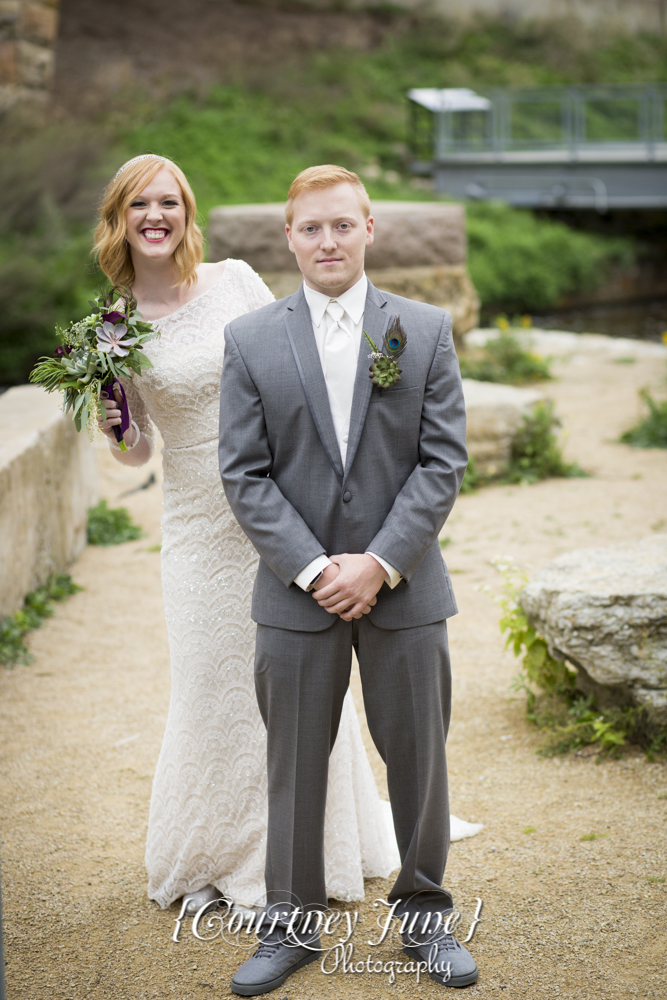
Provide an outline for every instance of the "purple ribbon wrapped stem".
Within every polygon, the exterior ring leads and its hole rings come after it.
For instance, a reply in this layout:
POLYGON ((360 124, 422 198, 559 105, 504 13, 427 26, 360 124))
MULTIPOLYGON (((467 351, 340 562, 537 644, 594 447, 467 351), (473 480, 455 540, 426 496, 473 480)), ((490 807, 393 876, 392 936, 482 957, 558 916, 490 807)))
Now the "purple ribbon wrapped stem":
POLYGON ((124 440, 124 435, 130 426, 130 419, 129 408, 127 403, 126 394, 121 382, 115 376, 102 387, 107 393, 109 398, 115 398, 113 390, 114 384, 118 386, 122 400, 120 404, 121 418, 121 422, 120 426, 114 425, 113 429, 115 437, 122 453, 128 450, 124 440))

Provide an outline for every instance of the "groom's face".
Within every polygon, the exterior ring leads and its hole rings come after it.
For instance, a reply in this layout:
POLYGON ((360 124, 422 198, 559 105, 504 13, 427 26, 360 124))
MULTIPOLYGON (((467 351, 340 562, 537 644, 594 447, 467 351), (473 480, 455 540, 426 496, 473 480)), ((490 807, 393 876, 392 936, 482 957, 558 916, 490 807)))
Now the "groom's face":
POLYGON ((304 191, 294 199, 292 225, 285 225, 290 249, 295 255, 307 285, 332 297, 340 295, 360 279, 364 269, 365 248, 373 242, 373 219, 365 217, 355 189, 348 183, 341 183, 327 188, 304 191))

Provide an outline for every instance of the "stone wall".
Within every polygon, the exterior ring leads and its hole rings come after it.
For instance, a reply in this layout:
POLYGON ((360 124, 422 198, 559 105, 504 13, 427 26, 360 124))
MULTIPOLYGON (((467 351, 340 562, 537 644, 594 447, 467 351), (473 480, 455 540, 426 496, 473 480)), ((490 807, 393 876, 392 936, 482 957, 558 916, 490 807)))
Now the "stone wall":
POLYGON ((87 509, 97 500, 97 470, 93 446, 86 432, 77 433, 72 420, 61 411, 59 394, 48 395, 38 386, 18 386, 0 396, 0 616, 13 612, 21 606, 26 593, 43 583, 51 573, 65 570, 86 544, 87 509))
POLYGON ((20 99, 44 100, 51 88, 54 74, 54 47, 57 35, 59 0, 0 0, 0 113, 20 99))

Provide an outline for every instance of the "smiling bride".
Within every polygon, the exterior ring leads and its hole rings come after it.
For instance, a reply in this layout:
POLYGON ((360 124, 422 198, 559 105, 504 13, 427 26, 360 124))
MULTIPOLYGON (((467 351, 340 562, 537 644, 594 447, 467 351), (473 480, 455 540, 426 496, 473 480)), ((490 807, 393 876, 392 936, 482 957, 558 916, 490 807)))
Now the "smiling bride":
MULTIPOLYGON (((137 466, 151 458, 157 426, 163 440, 164 493, 162 579, 171 664, 171 697, 165 733, 153 783, 146 852, 149 896, 164 908, 180 897, 195 894, 187 903, 191 912, 221 893, 244 906, 263 902, 267 815, 266 734, 256 703, 253 674, 255 626, 250 617, 250 601, 258 556, 229 509, 221 484, 217 459, 219 399, 224 327, 229 321, 274 300, 259 276, 242 260, 202 263, 202 235, 196 224, 196 202, 185 175, 172 161, 149 153, 126 162, 109 184, 101 207, 95 245, 101 268, 114 286, 130 288, 144 317, 162 333, 145 350, 154 366, 125 387, 132 420, 124 436, 128 451, 120 452, 112 430, 122 420, 117 398, 106 399, 106 420, 100 424, 116 461, 137 466)), ((348 692, 329 772, 325 851, 328 895, 341 900, 364 899, 363 876, 388 876, 400 863, 388 805, 380 800, 365 751, 352 698, 348 692)))

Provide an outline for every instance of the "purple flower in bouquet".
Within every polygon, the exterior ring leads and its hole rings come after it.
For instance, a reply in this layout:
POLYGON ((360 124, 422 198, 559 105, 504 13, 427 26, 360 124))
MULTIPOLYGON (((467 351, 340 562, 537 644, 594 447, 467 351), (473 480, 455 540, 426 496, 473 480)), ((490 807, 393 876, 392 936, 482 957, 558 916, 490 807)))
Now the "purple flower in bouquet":
POLYGON ((112 354, 119 357, 128 355, 129 349, 136 341, 137 337, 126 337, 127 331, 127 325, 120 323, 115 324, 109 321, 105 321, 102 326, 96 328, 97 340, 97 345, 99 350, 112 354))
POLYGON ((64 346, 59 346, 55 349, 54 353, 54 357, 58 357, 64 354, 68 355, 72 352, 73 348, 68 345, 62 345, 64 346))
POLYGON ((102 322, 109 322, 113 324, 117 324, 123 319, 125 318, 123 314, 117 311, 112 311, 102 315, 102 322))

